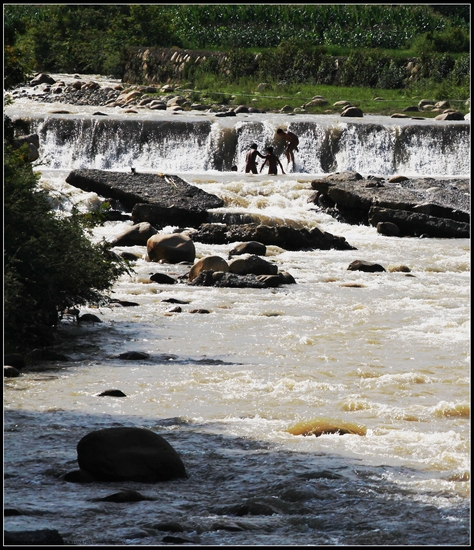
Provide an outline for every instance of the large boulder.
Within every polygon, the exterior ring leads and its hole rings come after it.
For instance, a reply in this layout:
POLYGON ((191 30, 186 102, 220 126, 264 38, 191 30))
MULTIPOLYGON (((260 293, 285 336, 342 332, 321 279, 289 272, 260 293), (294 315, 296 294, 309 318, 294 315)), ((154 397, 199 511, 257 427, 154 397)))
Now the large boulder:
POLYGON ((140 222, 142 223, 135 224, 125 230, 114 238, 111 244, 114 246, 146 246, 148 239, 152 236, 158 233, 158 230, 152 226, 147 222, 140 222))
POLYGON ((81 169, 72 171, 66 179, 67 183, 88 192, 94 192, 103 197, 118 200, 126 207, 132 211, 132 218, 135 224, 146 222, 157 228, 162 228, 168 225, 194 227, 207 220, 208 210, 221 207, 225 204, 220 198, 191 185, 176 175, 140 173, 133 171, 128 173, 97 170, 81 169))
POLYGON ((140 428, 128 428, 108 428, 89 433, 80 440, 77 446, 78 463, 81 470, 98 481, 132 481, 148 483, 153 483, 188 477, 184 464, 175 449, 162 437, 151 430, 140 428))
POLYGON ((276 275, 278 272, 278 266, 269 262, 257 255, 244 255, 229 262, 229 272, 242 275, 254 274, 257 275, 276 275))
POLYGON ((146 204, 138 203, 133 208, 131 213, 132 219, 134 223, 147 222, 158 228, 163 228, 167 226, 190 227, 197 227, 201 224, 207 222, 209 216, 207 210, 202 210, 183 207, 177 207, 174 205, 146 204))
POLYGON ((195 263, 191 269, 188 275, 188 280, 189 282, 195 279, 201 272, 206 271, 212 271, 229 272, 229 266, 225 259, 218 256, 213 255, 202 258, 195 263))
POLYGON ((40 149, 40 144, 39 135, 36 133, 35 133, 23 136, 18 136, 14 141, 14 145, 17 147, 21 147, 24 143, 28 143, 33 145, 36 149, 40 149))
POLYGON ((448 218, 436 217, 421 213, 377 207, 374 206, 369 209, 368 219, 370 224, 379 228, 380 224, 391 224, 396 226, 399 231, 398 235, 403 236, 422 236, 434 238, 470 238, 470 224, 453 220, 448 218))
POLYGON ((51 85, 56 83, 55 79, 49 75, 44 73, 42 73, 35 75, 35 77, 30 81, 29 85, 32 87, 43 84, 49 84, 51 85))
POLYGON ((445 120, 449 121, 456 120, 464 120, 464 116, 461 112, 457 111, 449 111, 436 116, 434 120, 445 120))
POLYGON ((17 137, 13 142, 13 146, 16 148, 19 148, 26 144, 28 149, 28 161, 31 162, 38 160, 39 156, 39 147, 40 147, 38 134, 32 134, 30 135, 17 137))
POLYGON ((357 107, 353 106, 349 106, 344 110, 343 111, 340 116, 343 117, 363 117, 363 113, 361 109, 357 107))
POLYGON ((194 262, 195 258, 195 246, 193 240, 186 235, 178 233, 171 234, 156 234, 149 238, 147 242, 147 260, 154 262, 160 261, 173 264, 183 262, 194 262))
POLYGON ((358 225, 372 225, 376 227, 382 223, 390 223, 399 227, 399 236, 418 236, 423 235, 442 238, 468 238, 470 231, 470 183, 468 179, 457 178, 449 179, 419 178, 413 179, 402 176, 393 177, 388 180, 369 176, 365 178, 354 172, 344 172, 330 175, 324 178, 311 181, 311 188, 318 192, 311 199, 317 206, 341 222, 358 225))
POLYGON ((399 236, 400 234, 400 228, 395 224, 391 222, 385 221, 381 222, 378 222, 376 225, 377 232, 383 235, 388 236, 399 236))

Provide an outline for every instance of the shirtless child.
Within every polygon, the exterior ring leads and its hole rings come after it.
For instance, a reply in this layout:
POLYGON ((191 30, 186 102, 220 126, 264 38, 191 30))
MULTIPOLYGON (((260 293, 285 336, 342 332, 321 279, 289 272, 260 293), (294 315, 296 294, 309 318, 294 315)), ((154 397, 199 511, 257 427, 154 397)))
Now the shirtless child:
POLYGON ((247 154, 246 157, 245 173, 251 172, 255 174, 258 174, 257 168, 256 159, 258 155, 261 159, 266 157, 257 150, 258 148, 257 144, 253 143, 250 147, 250 149, 247 154))
POLYGON ((268 174, 277 175, 278 171, 278 165, 279 165, 283 174, 285 174, 283 167, 279 159, 273 152, 273 147, 269 146, 270 147, 266 147, 267 155, 264 157, 265 159, 260 169, 260 174, 264 166, 268 163, 268 174))
POLYGON ((293 150, 298 152, 299 138, 292 132, 288 131, 286 132, 282 129, 277 129, 277 135, 284 139, 285 143, 285 152, 288 163, 292 162, 294 167, 295 158, 294 160, 294 155, 293 150))

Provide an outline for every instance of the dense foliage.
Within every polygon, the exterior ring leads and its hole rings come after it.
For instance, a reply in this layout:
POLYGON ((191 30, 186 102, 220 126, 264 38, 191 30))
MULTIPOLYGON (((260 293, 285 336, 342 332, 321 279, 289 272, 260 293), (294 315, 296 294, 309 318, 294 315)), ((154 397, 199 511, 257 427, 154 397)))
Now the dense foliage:
POLYGON ((4 6, 4 31, 6 52, 10 59, 17 62, 16 72, 13 76, 6 70, 5 89, 25 78, 28 71, 41 71, 94 74, 110 74, 121 78, 128 55, 127 49, 134 46, 157 47, 181 47, 191 49, 208 49, 228 51, 236 49, 261 50, 276 48, 283 42, 292 42, 301 53, 308 47, 340 48, 350 52, 355 48, 366 49, 404 50, 414 52, 459 54, 469 52, 470 38, 470 5, 368 5, 334 4, 330 5, 254 4, 233 5, 202 4, 180 5, 167 4, 128 5, 124 4, 46 5, 17 4, 4 6))
MULTIPOLYGON (((405 5, 353 5, 349 4, 315 5, 278 5, 273 4, 231 5, 187 5, 174 9, 173 21, 185 48, 195 49, 212 47, 229 49, 237 47, 250 48, 272 48, 286 40, 292 40, 298 43, 309 42, 316 46, 337 46, 347 48, 409 49, 412 41, 423 33, 448 33, 457 29, 467 30, 469 19, 469 7, 465 5, 449 10, 437 10, 437 6, 405 5)), ((468 33, 466 33, 467 43, 462 46, 468 47, 468 33)))
MULTIPOLYGON (((197 90, 212 92, 229 90, 232 95, 236 89, 247 90, 255 89, 258 83, 265 82, 274 92, 285 87, 285 95, 289 93, 289 87, 296 85, 307 85, 318 89, 322 86, 332 86, 340 88, 366 88, 374 90, 404 90, 407 96, 423 95, 429 91, 431 97, 438 99, 467 100, 470 96, 470 55, 466 52, 455 57, 446 53, 422 53, 416 58, 401 57, 388 55, 385 50, 355 49, 346 56, 327 55, 325 48, 308 44, 297 46, 294 42, 285 41, 275 48, 265 50, 256 55, 244 49, 233 49, 224 60, 210 56, 202 63, 187 63, 182 76, 190 86, 197 90)), ((138 83, 143 74, 143 48, 137 48, 135 52, 131 52, 126 81, 138 83)), ((160 70, 154 68, 154 58, 161 60, 161 49, 155 53, 151 49, 147 59, 148 68, 152 67, 153 77, 164 77, 157 82, 167 82, 167 78, 173 78, 173 64, 160 64, 160 70)))
POLYGON ((26 146, 17 150, 10 145, 13 134, 13 129, 6 118, 4 153, 4 332, 5 344, 8 349, 27 348, 50 343, 51 329, 58 323, 58 315, 67 308, 76 305, 99 304, 106 300, 106 292, 127 268, 121 261, 109 255, 104 244, 92 244, 80 215, 76 212, 69 217, 57 217, 51 208, 47 193, 37 187, 38 180, 28 159, 26 146))

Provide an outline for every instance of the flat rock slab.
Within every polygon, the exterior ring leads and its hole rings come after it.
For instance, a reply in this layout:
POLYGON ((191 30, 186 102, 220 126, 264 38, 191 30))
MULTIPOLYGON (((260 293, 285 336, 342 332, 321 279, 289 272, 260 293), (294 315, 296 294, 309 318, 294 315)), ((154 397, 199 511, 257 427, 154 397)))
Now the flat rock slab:
POLYGON ((389 222, 397 226, 397 236, 419 236, 445 238, 470 238, 470 180, 463 178, 440 179, 436 178, 407 178, 402 176, 390 179, 370 177, 365 178, 354 172, 344 172, 330 175, 322 179, 312 181, 311 186, 316 192, 309 200, 340 221, 351 224, 377 225, 389 222))
POLYGON ((191 185, 176 175, 116 172, 88 169, 73 170, 66 179, 67 183, 88 192, 94 192, 106 198, 119 200, 124 206, 131 209, 138 203, 156 204, 163 208, 172 208, 204 212, 210 209, 222 207, 224 203, 220 198, 191 185))
POLYGON ((339 203, 346 207, 365 209, 375 206, 396 209, 411 210, 416 206, 427 203, 446 209, 459 211, 469 217, 470 209, 470 181, 465 179, 455 179, 415 178, 393 183, 386 181, 376 181, 369 179, 353 179, 333 176, 329 176, 321 180, 312 181, 312 188, 328 195, 334 202, 339 203))

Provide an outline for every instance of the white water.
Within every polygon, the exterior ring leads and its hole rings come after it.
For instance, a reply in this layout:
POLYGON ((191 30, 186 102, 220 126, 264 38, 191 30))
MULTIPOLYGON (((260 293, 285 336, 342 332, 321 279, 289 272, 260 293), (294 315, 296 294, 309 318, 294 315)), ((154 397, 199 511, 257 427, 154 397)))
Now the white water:
MULTIPOLYGON (((225 200, 223 211, 257 213, 262 219, 322 230, 342 236, 358 250, 294 252, 268 246, 266 259, 294 276, 298 284, 263 290, 161 285, 149 281, 150 273, 161 272, 177 277, 186 273, 190 266, 146 263, 144 247, 121 248, 139 255, 132 276, 123 276, 112 297, 138 303, 138 307, 117 307, 81 310, 101 316, 102 324, 78 327, 68 319, 59 330, 69 336, 57 349, 72 358, 72 363, 50 362, 17 378, 5 379, 5 507, 22 509, 24 515, 5 517, 5 530, 56 528, 68 541, 90 545, 161 545, 164 534, 157 524, 165 520, 179 522, 185 531, 173 534, 203 545, 443 545, 469 544, 470 456, 470 241, 466 239, 400 239, 378 235, 375 228, 344 225, 308 205, 312 179, 323 175, 319 171, 270 176, 206 170, 203 161, 210 152, 185 144, 167 149, 166 159, 157 154, 122 159, 114 169, 128 169, 131 162, 141 171, 167 170, 225 200), (149 485, 128 483, 78 485, 61 481, 60 475, 77 468, 75 447, 80 438, 96 428, 123 426, 145 426, 164 436, 182 456, 190 480, 149 485), (318 418, 354 423, 366 428, 366 435, 292 436, 287 430, 297 423, 318 418), (130 504, 92 503, 90 498, 108 495, 128 487, 159 500, 130 504), (374 274, 346 270, 355 258, 382 264, 388 271, 374 274), (234 506, 263 502, 268 511, 236 516, 234 506), (124 361, 113 356, 126 351, 147 352, 148 360, 124 361), (101 391, 121 388, 127 398, 96 397, 101 391), (187 301, 180 313, 172 312, 168 297, 187 301), (402 265, 410 267, 410 274, 390 269, 402 265), (208 309, 210 314, 189 313, 194 309, 208 309), (175 169, 196 165, 199 169, 175 169)), ((103 199, 68 186, 64 181, 71 168, 84 166, 84 158, 69 159, 70 150, 51 150, 44 144, 51 162, 38 168, 58 207, 66 210, 74 203, 87 210, 103 199)), ((367 156, 357 160, 357 169, 366 174, 388 172, 381 159, 367 156)), ((226 258, 233 245, 196 245, 198 258, 214 253, 226 258)), ((96 231, 95 238, 111 238, 132 222, 110 222, 96 231)), ((452 158, 435 159, 442 176, 454 175, 452 158)), ((266 115, 263 124, 289 124, 289 116, 266 115)), ((303 141, 297 163, 308 163, 310 146, 303 141)), ((412 170, 425 177, 423 160, 412 161, 412 170)), ((29 105, 35 117, 52 105, 29 105)))

